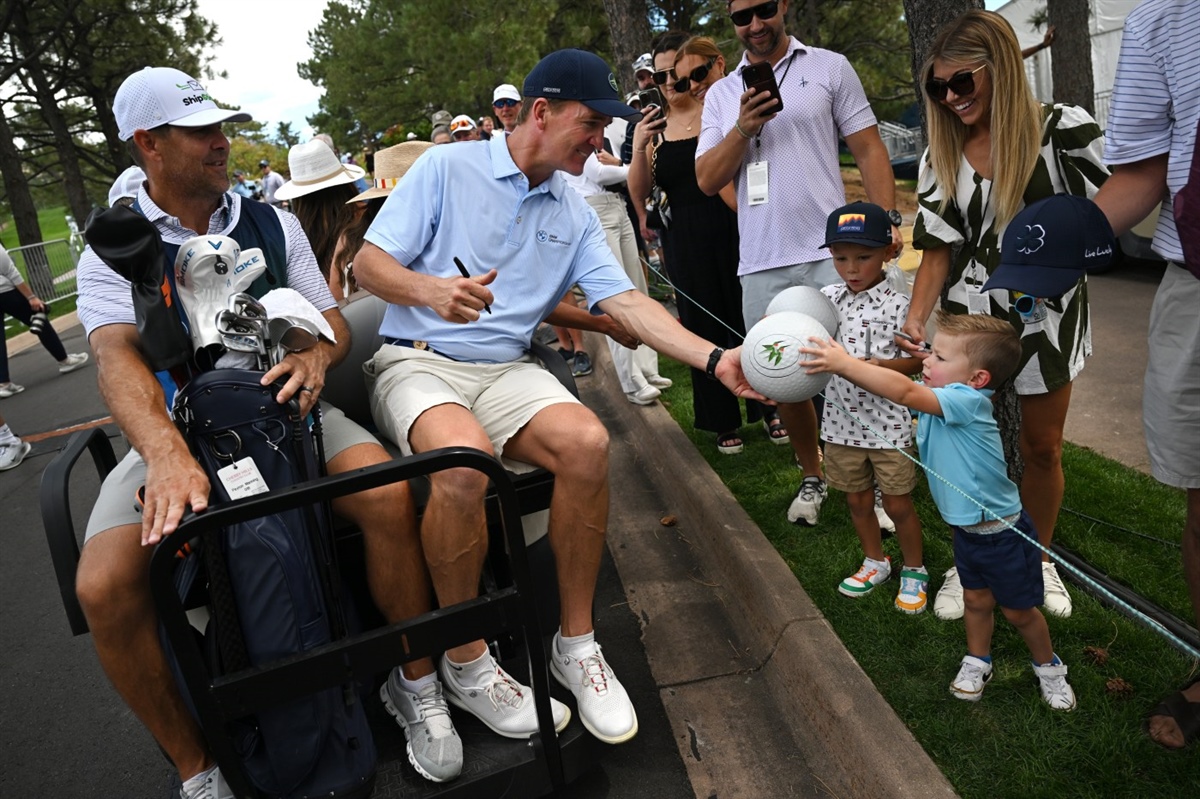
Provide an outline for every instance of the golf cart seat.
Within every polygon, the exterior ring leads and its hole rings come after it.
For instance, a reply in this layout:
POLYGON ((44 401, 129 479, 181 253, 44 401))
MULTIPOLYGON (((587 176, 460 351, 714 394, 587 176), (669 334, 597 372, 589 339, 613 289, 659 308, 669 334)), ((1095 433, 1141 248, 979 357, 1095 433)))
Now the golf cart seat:
MULTIPOLYGON (((454 645, 479 638, 489 641, 509 671, 532 687, 541 730, 526 742, 500 738, 468 715, 455 712, 455 723, 464 744, 465 768, 458 780, 438 785, 425 781, 408 765, 403 734, 370 693, 366 705, 379 755, 374 797, 438 796, 442 797, 541 796, 563 787, 595 764, 599 749, 576 716, 562 733, 554 735, 548 696, 572 703, 568 694, 548 678, 546 636, 557 626, 557 595, 548 540, 534 531, 532 544, 521 518, 544 513, 549 505, 554 477, 541 470, 513 476, 488 454, 466 448, 448 448, 312 481, 218 506, 190 519, 157 547, 151 563, 151 586, 165 632, 178 656, 189 694, 212 751, 239 796, 251 796, 228 734, 228 722, 290 699, 353 680, 370 686, 397 664, 437 654, 454 645), (417 485, 431 473, 446 468, 474 468, 488 475, 489 564, 479 598, 392 625, 384 624, 366 599, 361 534, 351 529, 338 530, 339 564, 363 630, 305 653, 230 674, 210 675, 188 618, 189 602, 181 601, 173 585, 178 553, 191 541, 217 533, 225 525, 403 480, 417 485)), ((73 634, 89 631, 74 589, 81 542, 72 519, 69 491, 73 469, 87 452, 101 480, 116 466, 117 457, 102 427, 77 433, 46 468, 41 485, 42 515, 61 596, 73 634)), ((324 396, 358 422, 373 428, 361 366, 378 348, 377 329, 385 304, 370 295, 358 296, 344 308, 355 341, 350 355, 328 376, 324 396)), ((543 347, 543 362, 574 391, 574 383, 562 358, 543 347)), ((428 494, 413 491, 419 508, 428 494)))

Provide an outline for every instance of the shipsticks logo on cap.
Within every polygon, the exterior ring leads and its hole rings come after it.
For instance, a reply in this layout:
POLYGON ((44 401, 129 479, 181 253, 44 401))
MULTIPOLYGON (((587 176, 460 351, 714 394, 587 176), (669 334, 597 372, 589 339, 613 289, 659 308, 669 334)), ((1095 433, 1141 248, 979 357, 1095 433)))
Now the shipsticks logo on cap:
POLYGON ((866 227, 866 216, 863 214, 852 213, 850 214, 843 214, 839 216, 837 224, 837 231, 839 234, 846 233, 860 233, 865 231, 866 227))

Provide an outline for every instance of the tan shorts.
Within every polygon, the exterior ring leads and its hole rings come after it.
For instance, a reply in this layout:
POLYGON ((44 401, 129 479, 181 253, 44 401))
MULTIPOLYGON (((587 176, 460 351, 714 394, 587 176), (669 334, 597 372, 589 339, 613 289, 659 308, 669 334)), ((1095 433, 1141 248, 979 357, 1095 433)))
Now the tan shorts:
MULTIPOLYGON (((144 460, 136 450, 131 449, 104 481, 88 522, 85 535, 85 541, 98 533, 115 527, 142 524, 141 512, 135 501, 135 493, 145 483, 146 467, 144 460)), ((327 462, 350 447, 365 443, 378 444, 377 439, 335 407, 322 401, 320 405, 322 422, 322 441, 327 462)))
POLYGON ((445 404, 457 404, 471 411, 489 438, 496 454, 510 471, 521 473, 531 471, 533 466, 503 458, 504 445, 540 411, 552 405, 579 402, 563 385, 531 356, 503 364, 480 364, 455 361, 439 354, 386 343, 364 367, 373 418, 381 433, 398 445, 406 456, 413 454, 407 434, 419 416, 432 407, 445 404))
MULTIPOLYGON (((877 482, 883 494, 894 495, 903 495, 911 493, 917 485, 916 465, 905 454, 894 449, 878 449, 841 445, 826 442, 824 449, 824 468, 828 485, 847 493, 854 493, 870 490, 877 482)), ((915 457, 916 451, 912 446, 903 451, 915 457)))

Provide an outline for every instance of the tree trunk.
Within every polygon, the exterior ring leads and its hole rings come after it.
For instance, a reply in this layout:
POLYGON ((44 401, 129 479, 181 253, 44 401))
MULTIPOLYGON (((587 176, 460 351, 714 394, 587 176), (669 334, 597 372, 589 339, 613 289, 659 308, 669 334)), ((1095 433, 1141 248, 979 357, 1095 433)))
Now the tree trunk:
POLYGON ((14 142, 13 132, 5 116, 0 113, 0 176, 2 176, 9 206, 13 216, 20 244, 25 245, 39 243, 42 239, 36 205, 31 194, 22 168, 21 155, 14 142))
POLYGON ((1051 70, 1053 85, 1053 98, 1056 103, 1072 103, 1085 109, 1094 116, 1094 90, 1089 15, 1089 0, 1048 0, 1048 21, 1055 29, 1051 58, 1051 70))
POLYGON ((817 0, 795 0, 789 5, 786 17, 786 31, 806 45, 821 46, 821 39, 819 31, 819 16, 817 0))
POLYGON ((922 127, 925 128, 925 113, 921 86, 922 82, 921 68, 931 44, 943 27, 968 10, 985 8, 983 0, 904 0, 903 5, 910 35, 912 58, 912 72, 915 92, 921 112, 922 127))
POLYGON ((631 68, 633 63, 641 54, 649 52, 651 40, 650 29, 648 20, 649 14, 646 0, 603 0, 604 9, 608 19, 612 45, 614 63, 610 65, 623 94, 633 90, 636 86, 631 68))
MULTIPOLYGON (((53 88, 41 62, 35 59, 29 59, 24 71, 32 83, 42 116, 52 132, 58 157, 68 205, 78 224, 86 220, 91 208, 75 148, 75 142, 66 120, 60 110, 53 88)), ((36 45, 23 11, 18 11, 14 18, 14 34, 23 52, 34 52, 36 45)))

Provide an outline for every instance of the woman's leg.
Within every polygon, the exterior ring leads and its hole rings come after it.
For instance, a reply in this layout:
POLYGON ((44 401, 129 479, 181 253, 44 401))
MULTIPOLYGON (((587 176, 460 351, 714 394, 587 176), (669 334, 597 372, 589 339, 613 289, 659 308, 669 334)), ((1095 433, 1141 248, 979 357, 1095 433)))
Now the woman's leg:
MULTIPOLYGON (((1020 445, 1025 464, 1025 469, 1020 489, 1023 506, 1033 520, 1040 543, 1047 547, 1051 542, 1064 491, 1064 480, 1061 462, 1064 426, 1070 400, 1072 383, 1045 394, 1020 396, 1021 412, 1020 445)), ((1048 561, 1048 556, 1043 554, 1043 562, 1048 561)))

